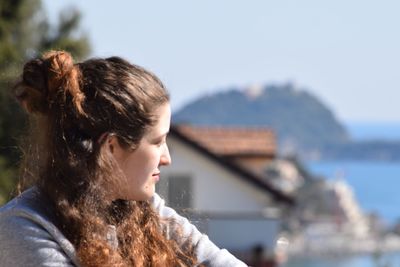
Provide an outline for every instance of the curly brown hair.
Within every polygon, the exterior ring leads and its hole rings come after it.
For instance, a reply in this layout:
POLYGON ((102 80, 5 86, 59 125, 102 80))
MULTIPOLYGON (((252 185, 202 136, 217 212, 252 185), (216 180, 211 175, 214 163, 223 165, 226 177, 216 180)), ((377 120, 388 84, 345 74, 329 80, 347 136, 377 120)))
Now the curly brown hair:
POLYGON ((105 133, 113 133, 122 145, 136 147, 148 129, 158 121, 153 114, 156 108, 169 101, 169 97, 161 81, 151 73, 118 57, 112 57, 104 59, 91 59, 75 65, 69 53, 62 51, 50 51, 40 58, 31 60, 25 64, 21 80, 15 86, 15 95, 25 109, 32 115, 33 122, 30 133, 34 138, 25 152, 21 188, 34 183, 49 200, 54 211, 56 224, 64 234, 75 246, 79 260, 83 266, 190 266, 197 264, 191 240, 167 237, 167 229, 173 222, 161 219, 153 209, 148 201, 118 200, 107 200, 106 190, 117 181, 121 180, 121 173, 116 162, 101 137, 105 133), (118 242, 117 247, 113 247, 106 237, 110 230, 110 225, 114 226, 118 242))

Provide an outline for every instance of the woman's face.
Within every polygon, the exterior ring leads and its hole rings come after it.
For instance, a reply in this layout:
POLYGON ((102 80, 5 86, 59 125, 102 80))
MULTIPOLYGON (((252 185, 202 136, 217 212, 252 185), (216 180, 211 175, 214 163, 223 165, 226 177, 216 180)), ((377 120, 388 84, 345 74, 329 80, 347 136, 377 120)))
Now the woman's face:
POLYGON ((116 191, 116 198, 120 199, 141 201, 148 200, 155 194, 155 184, 160 180, 160 167, 171 164, 171 160, 166 141, 167 133, 169 132, 171 116, 170 104, 166 103, 159 107, 155 112, 158 119, 157 123, 150 128, 146 133, 135 150, 127 148, 123 148, 119 143, 115 137, 110 137, 110 149, 123 173, 125 174, 125 179, 119 182, 119 187, 116 191))

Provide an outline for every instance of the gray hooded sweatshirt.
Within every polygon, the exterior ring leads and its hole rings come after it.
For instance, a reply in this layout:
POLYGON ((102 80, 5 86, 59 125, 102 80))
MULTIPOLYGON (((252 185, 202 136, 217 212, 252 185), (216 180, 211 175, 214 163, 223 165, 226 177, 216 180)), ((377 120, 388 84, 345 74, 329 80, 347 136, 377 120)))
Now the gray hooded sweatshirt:
MULTIPOLYGON (((48 205, 36 187, 29 189, 0 208, 0 266, 4 267, 35 266, 50 266, 54 267, 75 266, 80 266, 74 247, 71 242, 67 239, 55 225, 50 212, 48 205)), ((206 235, 202 234, 185 218, 179 215, 172 209, 165 206, 165 202, 156 193, 152 200, 152 205, 162 218, 171 218, 181 226, 185 236, 190 236, 197 254, 198 261, 203 263, 207 266, 224 267, 235 266, 242 267, 246 265, 231 254, 225 249, 221 249, 211 242, 206 235)), ((110 225, 110 233, 106 237, 113 246, 118 246, 115 236, 115 229, 110 225)), ((171 226, 170 231, 174 231, 171 226)))

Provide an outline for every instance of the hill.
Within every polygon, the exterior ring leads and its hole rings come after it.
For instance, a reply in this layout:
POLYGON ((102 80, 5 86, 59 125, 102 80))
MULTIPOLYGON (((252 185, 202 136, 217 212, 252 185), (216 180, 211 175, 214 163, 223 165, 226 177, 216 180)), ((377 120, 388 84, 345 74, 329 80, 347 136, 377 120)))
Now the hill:
POLYGON ((307 91, 294 88, 291 84, 281 86, 273 85, 261 87, 255 87, 247 89, 233 88, 229 90, 212 95, 202 97, 188 104, 174 114, 173 123, 188 123, 196 125, 250 126, 255 127, 269 127, 276 131, 281 152, 286 153, 299 152, 308 154, 318 151, 329 144, 341 144, 349 141, 349 135, 346 129, 335 117, 334 113, 321 101, 307 91))
POLYGON ((346 160, 400 161, 400 140, 353 140, 344 125, 336 119, 334 113, 319 99, 305 90, 298 90, 289 84, 280 86, 274 85, 244 89, 240 88, 232 88, 226 91, 202 97, 189 103, 173 115, 173 123, 187 123, 197 125, 267 127, 275 130, 278 138, 279 152, 285 155, 297 154, 305 159, 346 160))

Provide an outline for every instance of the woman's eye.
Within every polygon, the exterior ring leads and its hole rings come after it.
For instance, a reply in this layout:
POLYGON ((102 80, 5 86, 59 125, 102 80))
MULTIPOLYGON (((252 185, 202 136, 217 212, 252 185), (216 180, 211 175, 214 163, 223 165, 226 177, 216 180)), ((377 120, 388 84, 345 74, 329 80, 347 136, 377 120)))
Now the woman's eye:
POLYGON ((166 143, 167 139, 167 137, 164 137, 160 139, 154 141, 154 145, 156 145, 160 147, 161 146, 166 143))
POLYGON ((161 140, 155 143, 157 144, 155 145, 159 146, 163 145, 165 142, 165 140, 161 140))

